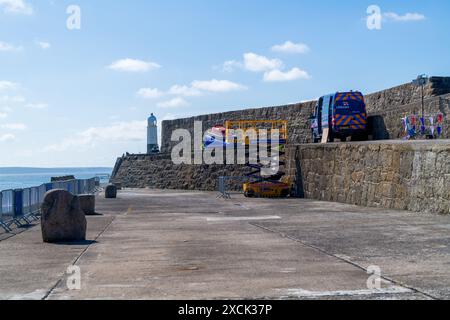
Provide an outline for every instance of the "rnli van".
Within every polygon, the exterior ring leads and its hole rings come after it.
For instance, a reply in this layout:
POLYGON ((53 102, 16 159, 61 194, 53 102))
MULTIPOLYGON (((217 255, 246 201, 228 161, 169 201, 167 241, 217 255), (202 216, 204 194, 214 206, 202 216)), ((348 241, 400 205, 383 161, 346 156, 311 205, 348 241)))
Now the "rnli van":
POLYGON ((327 95, 320 98, 314 112, 311 116, 311 122, 312 140, 316 143, 321 142, 325 129, 328 129, 328 141, 332 143, 335 139, 339 139, 345 142, 349 136, 354 141, 362 141, 367 140, 367 117, 366 106, 363 94, 357 91, 351 91, 327 95))

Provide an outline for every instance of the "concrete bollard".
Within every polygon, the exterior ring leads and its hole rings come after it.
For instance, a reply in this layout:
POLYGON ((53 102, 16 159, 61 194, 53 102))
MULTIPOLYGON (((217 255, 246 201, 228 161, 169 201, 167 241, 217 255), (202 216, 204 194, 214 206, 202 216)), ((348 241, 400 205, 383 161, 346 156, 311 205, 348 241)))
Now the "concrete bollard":
POLYGON ((107 186, 105 190, 105 198, 108 199, 113 199, 117 198, 117 187, 114 185, 111 184, 107 186))
POLYGON ((81 209, 78 197, 64 190, 55 189, 46 193, 41 209, 42 214, 41 223, 43 241, 49 243, 85 241, 86 237, 87 221, 84 213, 81 209))
POLYGON ((80 195, 79 194, 78 199, 79 197, 80 207, 85 214, 85 215, 89 216, 90 215, 94 215, 96 214, 95 207, 95 196, 93 195, 80 195))

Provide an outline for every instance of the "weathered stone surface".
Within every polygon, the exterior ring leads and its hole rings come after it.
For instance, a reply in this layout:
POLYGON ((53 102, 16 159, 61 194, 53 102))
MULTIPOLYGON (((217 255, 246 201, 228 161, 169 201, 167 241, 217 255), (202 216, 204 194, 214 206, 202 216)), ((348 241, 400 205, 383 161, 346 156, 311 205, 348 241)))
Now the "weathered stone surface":
POLYGON ((440 141, 417 141, 405 142, 401 141, 315 145, 303 145, 295 146, 289 150, 289 154, 302 154, 296 160, 296 166, 291 166, 288 171, 288 175, 294 183, 297 190, 302 190, 306 198, 321 200, 341 202, 358 205, 415 211, 425 213, 431 213, 450 214, 450 194, 449 190, 450 164, 450 141, 445 139, 440 141), (334 154, 334 163, 325 160, 325 154, 334 154), (332 171, 328 170, 332 165, 336 169, 332 171))
POLYGON ((109 199, 113 199, 117 198, 117 187, 115 185, 111 184, 105 188, 105 198, 109 199))
MULTIPOLYGON (((126 188, 150 188, 171 189, 202 190, 206 191, 211 190, 216 191, 218 187, 218 178, 221 176, 243 176, 253 171, 249 168, 242 165, 189 165, 185 164, 177 165, 173 164, 170 154, 161 154, 157 155, 137 155, 125 156, 119 160, 120 164, 117 168, 116 172, 112 179, 112 183, 120 183, 126 188)), ((230 190, 238 190, 242 188, 241 183, 230 183, 230 190)))
POLYGON ((42 213, 41 225, 43 241, 50 243, 84 241, 86 237, 87 222, 84 213, 81 209, 78 197, 64 190, 53 190, 46 193, 41 209, 42 213))
MULTIPOLYGON (((190 118, 162 121, 162 141, 161 152, 170 153, 175 143, 171 141, 172 132, 177 129, 188 129, 193 137, 194 121, 202 121, 204 131, 216 125, 223 125, 226 120, 253 120, 257 119, 268 120, 289 120, 289 142, 292 144, 311 143, 311 135, 309 118, 316 104, 315 100, 309 102, 280 106, 250 109, 205 115, 190 118)), ((386 139, 397 139, 403 136, 401 118, 406 115, 417 114, 421 108, 421 89, 409 83, 375 93, 365 95, 369 120, 370 134, 375 140, 386 139)), ((446 118, 444 130, 444 137, 450 139, 450 77, 431 77, 429 83, 425 88, 425 113, 435 115, 441 111, 446 118)), ((355 90, 359 88, 348 88, 355 90)))
MULTIPOLYGON (((364 206, 379 207, 446 214, 450 214, 450 141, 446 140, 434 141, 396 141, 316 145, 310 144, 290 146, 287 151, 287 178, 294 183, 297 195, 312 199, 341 202, 364 206)), ((202 190, 217 191, 218 177, 223 176, 244 176, 252 170, 242 165, 173 165, 169 155, 162 154, 157 156, 141 155, 122 157, 113 181, 123 183, 124 187, 143 188, 202 190)), ((240 181, 230 181, 229 190, 239 190, 243 187, 240 181)))
POLYGON ((96 214, 95 207, 95 195, 80 195, 79 194, 78 199, 79 197, 80 207, 85 214, 86 215, 94 215, 96 214))
POLYGON ((316 104, 315 100, 310 102, 281 106, 242 110, 195 117, 184 119, 165 121, 162 124, 162 146, 161 151, 164 153, 170 153, 176 142, 171 142, 171 136, 173 131, 177 129, 187 129, 194 137, 194 121, 202 121, 203 125, 203 132, 217 125, 223 125, 228 120, 253 120, 257 119, 268 120, 289 120, 289 141, 292 143, 305 143, 310 142, 311 138, 309 118, 316 104))

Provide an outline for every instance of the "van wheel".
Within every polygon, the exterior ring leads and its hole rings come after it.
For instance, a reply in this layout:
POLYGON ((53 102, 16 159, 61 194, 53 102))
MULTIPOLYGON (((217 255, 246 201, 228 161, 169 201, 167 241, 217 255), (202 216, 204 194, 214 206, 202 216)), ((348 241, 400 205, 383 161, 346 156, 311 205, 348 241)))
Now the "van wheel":
POLYGON ((280 197, 283 198, 287 198, 289 195, 289 190, 282 190, 280 197))
POLYGON ((351 139, 351 141, 361 142, 364 141, 368 141, 368 134, 366 133, 360 133, 362 134, 357 134, 352 136, 351 139))
POLYGON ((253 191, 249 190, 245 192, 244 195, 246 198, 253 198, 255 195, 253 191))
POLYGON ((334 141, 335 137, 333 133, 329 133, 328 142, 333 143, 334 141))

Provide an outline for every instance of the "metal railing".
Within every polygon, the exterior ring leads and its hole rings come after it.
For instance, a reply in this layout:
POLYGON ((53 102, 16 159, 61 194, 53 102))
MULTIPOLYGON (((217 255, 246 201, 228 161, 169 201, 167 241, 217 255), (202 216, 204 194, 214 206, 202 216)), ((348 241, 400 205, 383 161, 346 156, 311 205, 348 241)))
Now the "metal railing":
POLYGON ((222 176, 218 178, 218 190, 219 194, 216 198, 230 199, 233 194, 237 195, 238 194, 243 194, 243 190, 241 189, 240 191, 234 190, 235 188, 232 187, 229 182, 233 181, 237 183, 242 183, 254 181, 255 179, 251 177, 247 176, 222 176))
POLYGON ((46 192, 56 189, 63 189, 75 195, 88 194, 92 194, 98 191, 100 187, 100 177, 89 179, 47 183, 39 186, 22 189, 6 190, 0 192, 0 228, 2 228, 7 232, 11 232, 13 225, 20 227, 28 225, 34 220, 39 220, 41 203, 43 203, 46 192))

